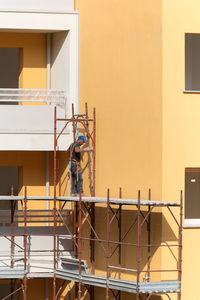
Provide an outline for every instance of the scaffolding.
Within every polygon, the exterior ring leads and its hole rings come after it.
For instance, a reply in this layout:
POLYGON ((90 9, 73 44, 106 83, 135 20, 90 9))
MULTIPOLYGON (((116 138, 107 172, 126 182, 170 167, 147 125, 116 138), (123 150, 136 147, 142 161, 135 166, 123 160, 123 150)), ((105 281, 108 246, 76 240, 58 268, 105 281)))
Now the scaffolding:
MULTIPOLYGON (((11 245, 10 250, 10 268, 6 270, 0 270, 0 279, 9 278, 11 283, 11 290, 10 294, 1 300, 12 298, 15 293, 22 291, 24 300, 27 300, 27 280, 35 277, 28 271, 27 264, 27 255, 30 251, 27 247, 27 228, 29 223, 36 216, 38 216, 37 211, 43 219, 42 223, 51 222, 53 225, 53 260, 51 270, 45 274, 41 274, 40 278, 53 278, 53 300, 57 300, 68 282, 75 282, 75 299, 79 300, 84 299, 89 294, 91 300, 95 299, 94 287, 100 287, 105 289, 105 300, 112 299, 111 296, 115 299, 120 300, 122 296, 121 292, 128 292, 136 295, 136 300, 144 299, 148 300, 154 295, 165 295, 171 300, 170 294, 175 292, 178 296, 178 300, 181 300, 182 251, 182 229, 183 207, 183 195, 181 191, 179 204, 175 202, 153 201, 151 198, 151 191, 149 188, 148 200, 142 200, 141 195, 139 190, 137 199, 124 199, 122 196, 122 190, 120 187, 118 199, 110 197, 110 191, 108 188, 106 197, 95 197, 95 190, 96 117, 94 108, 93 115, 93 119, 88 117, 87 103, 85 107, 86 112, 82 115, 75 115, 73 106, 72 109, 72 118, 64 119, 58 119, 56 116, 56 109, 55 107, 54 128, 54 193, 53 197, 28 196, 26 186, 24 196, 14 196, 11 189, 11 196, 0 196, 0 200, 10 201, 10 241, 11 245), (68 196, 57 196, 57 147, 59 138, 67 127, 72 125, 74 141, 81 124, 89 141, 91 152, 88 157, 90 196, 86 197, 80 194, 76 197, 68 196), (178 229, 178 239, 177 243, 169 244, 152 244, 152 235, 151 231, 152 219, 152 213, 156 208, 160 208, 168 210, 178 229), (152 247, 166 247, 170 248, 174 247, 178 249, 177 264, 177 268, 170 270, 156 270, 151 267, 152 251, 152 247), (62 224, 66 231, 66 234, 73 243, 75 252, 75 257, 60 257, 60 251, 57 244, 57 233, 58 227, 62 224), (106 238, 102 240, 96 228, 95 219, 96 210, 95 207, 100 204, 103 204, 106 210, 106 238), (128 268, 123 266, 122 257, 122 247, 134 247, 136 250, 136 268, 128 268), (104 271, 104 276, 96 275, 95 264, 95 246, 97 242, 101 246, 106 262, 106 267, 104 271), (29 201, 40 201, 45 200, 53 202, 53 211, 43 211, 39 209, 36 211, 29 211, 27 205, 29 201), (151 273, 177 272, 177 280, 155 281, 151 281, 151 273), (23 237, 23 247, 15 242, 16 235, 13 230, 14 222, 19 222, 23 223, 24 232, 21 236, 23 237), (124 207, 129 207, 133 217, 130 227, 123 233, 123 219, 124 207), (75 225, 73 230, 66 221, 65 217, 70 211, 64 207, 68 203, 74 204, 74 213, 75 225), (86 241, 90 243, 90 259, 89 272, 87 267, 87 263, 83 256, 82 249, 82 243, 86 241), (15 264, 14 249, 14 245, 19 248, 22 254, 23 268, 17 268, 15 264), (111 240, 111 226, 116 219, 118 232, 118 240, 111 240), (147 254, 146 261, 147 268, 143 269, 141 265, 141 253, 142 249, 146 249, 147 254), (134 273, 136 280, 125 280, 122 275, 123 272, 134 273), (147 240, 144 244, 141 239, 142 231, 146 223, 147 240), (137 237, 136 243, 127 242, 126 238, 132 231, 132 237, 137 237), (90 236, 83 236, 83 230, 86 223, 90 229, 90 236), (117 265, 112 265, 111 260, 112 256, 117 253, 118 261, 117 265), (58 121, 64 124, 60 132, 58 132, 57 125, 58 121), (111 277, 111 270, 117 271, 117 278, 111 277), (178 208, 180 212, 179 220, 173 210, 178 208), (22 209, 20 212, 16 207, 18 202, 21 203, 22 209), (20 286, 16 288, 16 280, 20 282, 20 286), (58 279, 62 279, 62 283, 58 286, 58 279), (146 274, 145 281, 142 278, 142 274, 146 274), (83 295, 83 285, 86 289, 83 295), (114 249, 110 248, 114 245, 114 249)), ((7 236, 0 233, 4 238, 9 239, 7 236)), ((40 221, 36 218, 36 222, 40 221)))
MULTIPOLYGON (((101 287, 105 289, 105 299, 111 299, 109 291, 111 291, 114 299, 120 299, 121 292, 127 292, 136 294, 137 299, 143 299, 143 294, 148 300, 153 295, 166 295, 170 298, 170 293, 177 293, 179 300, 181 299, 182 250, 182 191, 180 203, 151 201, 151 199, 145 200, 140 200, 140 190, 138 193, 138 199, 110 198, 110 193, 108 189, 107 198, 91 197, 82 197, 81 194, 77 197, 57 197, 55 202, 62 204, 66 202, 77 203, 78 205, 77 215, 78 223, 78 233, 74 236, 64 218, 67 212, 56 208, 56 218, 52 211, 50 215, 45 215, 47 219, 52 218, 49 222, 63 223, 66 229, 68 236, 72 239, 77 250, 77 258, 61 258, 61 263, 58 267, 59 251, 56 247, 53 249, 55 270, 53 269, 40 278, 59 278, 63 280, 62 284, 58 288, 56 280, 53 289, 56 287, 55 299, 58 299, 61 291, 66 282, 73 281, 78 285, 77 299, 82 299, 82 285, 86 286, 91 298, 94 299, 94 295, 91 292, 91 287, 101 287), (179 237, 177 244, 165 245, 157 245, 149 243, 151 233, 150 229, 151 225, 151 212, 158 207, 162 207, 168 210, 178 227, 179 237), (83 219, 85 219, 93 231, 95 237, 93 241, 98 243, 102 246, 103 252, 106 258, 106 276, 99 276, 88 272, 86 262, 82 256, 82 241, 88 241, 92 238, 82 236, 83 223, 83 219), (157 270, 151 269, 151 247, 178 247, 178 264, 176 270, 157 270), (105 240, 99 238, 99 233, 94 230, 86 213, 88 201, 95 204, 105 204, 106 210, 107 227, 105 240), (122 246, 137 247, 137 265, 135 269, 130 269, 122 267, 121 254, 122 246), (136 217, 122 237, 122 227, 123 207, 128 205, 136 208, 136 217), (150 280, 152 272, 170 272, 178 272, 178 280, 154 282, 150 280), (110 240, 111 224, 117 218, 119 232, 118 241, 110 240), (140 266, 141 260, 140 252, 142 248, 148 248, 147 265, 147 269, 143 270, 140 266), (137 243, 124 242, 126 237, 134 227, 136 227, 137 237, 137 243), (125 280, 121 278, 121 272, 134 272, 138 275, 136 281, 125 280), (145 245, 141 243, 141 231, 146 222, 148 233, 148 241, 145 245), (118 251, 118 265, 114 266, 110 264, 110 260, 115 251, 118 251), (118 278, 114 278, 110 277, 110 269, 118 269, 118 278), (172 210, 177 207, 180 208, 180 220, 178 221, 172 210), (142 272, 148 274, 146 282, 141 281, 141 276, 142 272), (111 245, 116 246, 111 253, 111 245), (143 211, 146 206, 147 210, 143 211)), ((23 204, 23 210, 15 213, 15 221, 24 222, 24 234, 21 235, 24 241, 22 247, 14 241, 14 232, 11 236, 11 267, 0 271, 0 277, 3 279, 10 279, 12 288, 11 292, 4 300, 8 298, 21 290, 23 291, 23 298, 27 300, 27 279, 35 278, 32 274, 28 272, 27 263, 27 254, 31 251, 27 249, 27 224, 38 215, 27 209, 27 202, 34 201, 48 200, 54 202, 54 197, 28 197, 26 187, 24 196, 1 196, 0 200, 6 200, 15 203, 19 202, 23 204), (20 268, 15 265, 16 259, 13 254, 13 250, 14 245, 18 247, 23 254, 22 260, 24 266, 20 268), (15 288, 16 279, 20 282, 21 287, 15 288)), ((120 189, 120 195, 123 190, 120 189)), ((7 240, 9 237, 4 236, 7 240)), ((42 221, 45 223, 46 219, 42 221)))
MULTIPOLYGON (((95 158, 96 150, 96 116, 95 107, 93 110, 93 118, 89 118, 88 111, 88 107, 86 102, 85 105, 85 114, 75 114, 74 110, 74 106, 72 103, 72 118, 57 118, 57 109, 55 106, 54 117, 54 221, 54 268, 53 291, 53 300, 56 300, 56 218, 57 208, 56 204, 57 200, 56 188, 57 182, 57 178, 56 174, 57 170, 57 147, 59 138, 68 126, 72 125, 73 131, 73 141, 75 141, 81 125, 87 138, 87 142, 92 154, 92 159, 89 151, 88 153, 89 184, 91 197, 95 197, 95 168, 96 156, 95 158), (61 131, 58 134, 57 129, 57 123, 63 124, 61 131), (90 123, 92 126, 91 128, 90 123)), ((94 274, 94 270, 95 268, 94 264, 95 258, 95 254, 94 231, 91 229, 90 252, 91 273, 94 274)), ((87 209, 90 219, 93 228, 95 228, 95 204, 92 202, 87 202, 87 209)), ((94 297, 94 289, 95 288, 91 287, 90 291, 92 299, 94 297)), ((78 209, 77 204, 75 208, 76 213, 76 217, 75 222, 78 223, 77 214, 78 209)), ((76 246, 76 257, 78 257, 78 253, 79 251, 76 246)), ((77 298, 77 284, 76 287, 76 293, 75 297, 77 298)), ((77 235, 78 229, 76 226, 76 230, 75 234, 77 235)), ((62 208, 66 204, 66 200, 65 200, 62 208)))
MULTIPOLYGON (((166 295, 170 298, 170 293, 177 293, 179 300, 181 299, 181 285, 182 263, 182 215, 183 211, 182 196, 182 191, 180 197, 180 203, 152 201, 150 197, 151 193, 149 189, 149 200, 140 200, 140 191, 138 191, 138 199, 134 199, 110 198, 110 192, 108 189, 107 194, 107 198, 100 198, 96 197, 92 198, 79 196, 75 199, 72 197, 65 198, 66 201, 78 202, 78 235, 74 238, 78 254, 78 260, 71 263, 76 264, 77 269, 71 270, 70 266, 70 261, 63 261, 64 270, 56 270, 57 277, 60 278, 74 281, 78 283, 78 299, 80 300, 82 296, 81 286, 85 285, 90 293, 88 286, 99 286, 106 289, 106 300, 110 299, 109 291, 111 290, 114 299, 120 299, 121 292, 124 291, 136 294, 136 300, 143 299, 142 295, 146 295, 146 299, 150 299, 151 295, 166 295), (158 207, 166 208, 170 213, 178 228, 178 243, 170 244, 151 244, 151 212, 158 207), (87 268, 82 257, 82 241, 86 241, 90 239, 82 236, 83 220, 89 225, 95 236, 94 241, 99 243, 106 258, 106 276, 97 276, 88 273, 87 268), (151 247, 178 247, 177 269, 156 270, 151 268, 151 247), (85 204, 90 201, 96 204, 101 203, 106 204, 107 225, 106 236, 106 240, 100 239, 98 234, 92 226, 86 213, 87 209, 85 204), (124 268, 121 264, 121 249, 123 246, 136 247, 137 251, 137 265, 135 269, 124 268), (122 219, 123 207, 128 205, 136 208, 136 217, 131 225, 122 237, 122 219), (177 280, 155 282, 150 280, 152 272, 178 272, 177 280), (118 241, 113 241, 110 239, 111 225, 115 218, 117 220, 119 232, 118 241), (128 243, 124 241, 125 237, 130 233, 134 226, 136 227, 137 243, 128 243), (140 265, 141 261, 141 248, 147 248, 147 269, 143 270, 140 265), (136 273, 137 281, 133 281, 121 279, 121 271, 136 273), (147 244, 141 244, 141 234, 143 226, 146 222, 147 228, 147 244), (118 248, 118 266, 110 265, 110 259, 118 248), (118 270, 118 278, 110 278, 110 269, 118 270), (180 208, 180 221, 176 218, 172 208, 180 208), (147 274, 146 282, 141 281, 141 276, 142 272, 147 274), (111 243, 116 247, 111 253, 110 248, 111 243), (146 206, 147 212, 143 210, 146 206), (112 212, 112 218, 110 215, 112 212)), ((57 201, 65 201, 60 196, 57 201)), ((122 192, 120 188, 120 197, 122 192)))
MULTIPOLYGON (((81 192, 79 197, 68 197, 64 199, 60 197, 56 197, 56 181, 54 181, 54 194, 55 218, 56 221, 56 201, 69 201, 75 203, 75 237, 71 232, 71 238, 73 239, 76 250, 76 261, 65 261, 61 264, 66 270, 56 270, 56 262, 54 266, 54 300, 56 300, 56 276, 63 279, 75 281, 78 285, 76 284, 75 299, 82 299, 81 285, 85 285, 91 300, 95 299, 94 290, 94 286, 100 286, 106 288, 106 300, 109 300, 109 290, 111 290, 115 299, 120 299, 121 295, 121 291, 125 291, 135 293, 137 300, 142 299, 140 295, 145 294, 147 299, 156 294, 165 295, 170 299, 169 293, 178 293, 178 300, 181 300, 181 285, 182 263, 182 224, 183 208, 182 191, 180 198, 180 203, 158 202, 151 200, 151 192, 149 189, 149 197, 148 201, 140 200, 140 191, 138 191, 138 200, 128 199, 122 199, 122 188, 120 190, 118 199, 110 199, 110 192, 108 188, 107 198, 103 198, 95 197, 95 146, 96 128, 95 109, 93 115, 93 119, 88 119, 88 110, 86 105, 86 113, 82 115, 74 115, 74 109, 72 106, 72 119, 56 119, 56 108, 55 111, 55 123, 54 162, 54 180, 56 177, 56 148, 57 144, 56 121, 65 121, 63 129, 58 136, 59 137, 68 124, 72 121, 73 127, 73 136, 75 141, 75 136, 79 123, 84 127, 87 137, 92 140, 93 168, 93 188, 91 193, 91 197, 82 197, 81 192), (151 245, 151 214, 155 207, 166 207, 170 213, 178 227, 178 243, 174 245, 151 245), (177 270, 151 270, 151 248, 157 246, 178 247, 177 270), (100 239, 95 229, 95 204, 104 203, 107 208, 107 221, 106 240, 100 239), (137 268, 132 270, 121 266, 121 249, 123 245, 129 245, 137 248, 137 268), (135 206, 137 211, 137 216, 135 220, 124 236, 122 238, 122 217, 123 205, 135 206), (95 245, 96 241, 100 244, 106 257, 106 277, 98 276, 95 275, 95 245), (154 283, 150 281, 150 276, 152 272, 178 272, 178 277, 176 281, 165 281, 154 283), (82 257, 82 241, 90 240, 90 275, 82 257), (115 218, 117 221, 119 231, 118 236, 118 241, 110 241, 110 226, 115 218), (125 237, 137 224, 137 243, 133 244, 124 242, 125 237), (121 270, 135 272, 137 278, 136 282, 131 282, 121 279, 121 270), (147 270, 141 270, 140 264, 141 260, 140 253, 142 247, 147 247, 147 270), (141 245, 141 229, 146 222, 147 228, 147 244, 141 245), (83 220, 89 225, 91 234, 89 238, 82 236, 83 220), (118 248, 118 262, 119 266, 110 266, 110 259, 111 257, 118 248), (110 276, 110 268, 120 271, 118 280, 113 280, 110 276), (178 221, 171 207, 180 207, 180 220, 178 221), (72 273, 66 268, 71 268, 70 263, 77 264, 78 274, 76 269, 72 273), (140 276, 144 271, 147 275, 147 282, 141 282, 140 276), (110 253, 110 244, 117 244, 114 252, 110 253), (89 122, 93 122, 93 131, 89 134, 89 122), (147 214, 142 211, 141 207, 147 207, 147 214), (118 206, 116 213, 111 206, 118 206), (110 212, 112 212, 113 216, 110 220, 110 212), (101 245, 106 244, 106 248, 101 245), (113 292, 117 289, 117 293, 113 292)), ((89 161, 89 169, 90 165, 91 161, 89 161)))

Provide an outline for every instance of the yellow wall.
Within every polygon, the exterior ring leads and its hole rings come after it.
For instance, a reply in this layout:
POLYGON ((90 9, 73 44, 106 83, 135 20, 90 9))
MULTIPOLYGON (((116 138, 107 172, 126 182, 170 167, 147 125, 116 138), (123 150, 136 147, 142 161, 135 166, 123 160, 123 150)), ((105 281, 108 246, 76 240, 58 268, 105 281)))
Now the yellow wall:
MULTIPOLYGON (((46 34, 20 33, 12 33, 0 32, 0 47, 7 47, 20 48, 20 63, 19 86, 21 88, 46 88, 46 34)), ((0 165, 13 165, 22 167, 20 171, 20 181, 23 175, 23 183, 20 182, 20 186, 24 186, 27 185, 29 194, 36 195, 45 195, 45 154, 42 152, 1 152, 0 165)))
MULTIPOLYGON (((27 186, 27 191, 29 196, 45 196, 46 175, 45 156, 45 152, 19 151, 9 151, 7 152, 1 151, 0 160, 0 166, 19 166, 19 195, 24 195, 24 187, 27 186)), ((45 208, 45 203, 43 202, 37 203, 39 202, 32 202, 27 205, 33 207, 38 207, 38 204, 45 208)), ((12 181, 10 184, 12 185, 12 181)))
MULTIPOLYGON (((161 200, 162 192, 162 42, 162 5, 161 0, 152 1, 122 1, 118 0, 112 1, 76 0, 76 7, 80 14, 80 109, 84 110, 84 101, 87 101, 90 109, 95 105, 97 113, 97 149, 96 182, 96 194, 105 196, 107 187, 111 188, 111 196, 118 196, 120 185, 123 189, 123 197, 136 197, 138 188, 142 190, 142 198, 148 198, 148 187, 152 188, 152 199, 161 200)), ((105 239, 105 209, 98 207, 96 217, 97 229, 105 239)), ((130 249, 123 250, 122 260, 125 267, 134 267, 136 262, 133 258, 136 252, 130 249)), ((153 242, 160 242, 161 221, 159 212, 154 214, 153 242)), ((100 246, 97 246, 97 272, 101 273, 105 266, 105 258, 100 246)), ((124 215, 124 230, 127 229, 134 214, 125 210, 124 215)), ((156 259, 152 261, 155 269, 160 267, 160 251, 156 250, 156 259)), ((105 289, 96 294, 98 299, 102 299, 105 295, 105 289)), ((112 237, 117 238, 117 231, 114 229, 112 237)), ((88 245, 85 241, 83 250, 88 250, 88 245)), ((126 294, 125 299, 130 296, 126 294)), ((129 243, 132 238, 128 238, 129 243)), ((116 265, 116 256, 114 261, 116 265)))
MULTIPOLYGON (((177 200, 179 197, 179 190, 184 188, 184 173, 186 167, 200 167, 200 161, 199 122, 200 118, 200 94, 184 94, 185 84, 185 43, 185 33, 200 33, 200 21, 199 17, 200 3, 198 0, 186 1, 175 0, 173 1, 163 1, 163 181, 163 199, 177 200)), ((198 228, 194 229, 184 229, 183 234, 183 278, 182 299, 199 299, 198 282, 198 278, 200 261, 199 252, 199 241, 200 233, 198 228)), ((169 237, 167 226, 163 226, 163 235, 167 240, 169 237)), ((171 261, 166 255, 166 259, 162 261, 164 268, 171 261)), ((172 226, 174 223, 170 222, 168 215, 164 216, 172 226)))
POLYGON ((22 88, 46 88, 46 34, 20 33, 12 33, 0 32, 0 47, 5 47, 10 48, 8 47, 18 48, 22 49, 22 62, 20 57, 20 62, 21 66, 20 70, 19 87, 22 88))
POLYGON ((156 0, 153 5, 148 1, 128 1, 124 3, 120 1, 105 1, 77 0, 76 7, 80 12, 80 104, 83 109, 84 101, 88 101, 89 107, 96 106, 97 112, 97 194, 105 195, 107 186, 111 188, 112 195, 118 195, 118 187, 122 186, 124 190, 124 196, 136 196, 138 187, 142 189, 143 197, 147 197, 147 188, 152 188, 154 198, 159 199, 161 195, 161 113, 162 109, 161 92, 161 1, 156 0))
MULTIPOLYGON (((200 6, 197 1, 192 0, 197 6, 194 12, 186 0, 163 1, 163 7, 161 0, 150 1, 146 0, 123 1, 117 0, 110 1, 76 0, 76 7, 80 12, 80 113, 84 107, 84 101, 88 102, 89 110, 95 105, 97 113, 97 138, 96 195, 105 196, 107 187, 111 187, 111 196, 118 196, 119 187, 123 187, 123 197, 136 197, 138 188, 142 190, 142 198, 147 198, 148 188, 152 188, 152 199, 157 200, 168 200, 177 201, 179 197, 179 190, 184 187, 184 167, 198 167, 200 145, 198 139, 194 139, 198 131, 198 127, 193 125, 198 124, 200 109, 198 95, 184 95, 184 32, 197 32, 200 24, 198 13, 200 6), (180 23, 176 23, 181 14, 180 23)), ((23 67, 20 77, 20 87, 27 88, 46 88, 46 40, 44 34, 34 34, 0 33, 0 47, 18 47, 23 48, 23 67)), ((19 165, 24 167, 24 184, 28 184, 28 190, 32 194, 45 195, 45 160, 44 153, 9 152, 2 154, 2 164, 19 165)), ((164 214, 162 221, 159 211, 153 215, 153 232, 152 239, 154 243, 163 241, 172 242, 176 240, 175 228, 168 214, 164 214), (161 238, 161 221, 163 226, 161 238)), ((189 274, 191 243, 198 239, 198 230, 186 230, 184 234, 184 247, 183 300, 189 298, 189 287, 193 285, 189 274)), ((153 264, 155 269, 160 267, 167 268, 171 259, 165 251, 155 250, 153 264)), ((105 222, 101 225, 105 217, 105 208, 98 208, 96 219, 98 232, 105 231, 105 222)), ((132 258, 134 253, 130 250, 123 251, 123 262, 125 267, 135 267, 132 258)), ((60 157, 62 162, 60 166, 59 177, 62 183, 66 177, 65 154, 61 152, 60 157)), ((100 274, 105 267, 100 247, 96 249, 97 259, 97 269, 100 274)), ((132 218, 131 212, 126 209, 123 224, 126 230, 132 218)), ((83 254, 88 258, 88 244, 86 241, 83 245, 83 254)), ((197 255, 197 248, 193 247, 193 258, 198 268, 197 255)), ((66 192, 65 182, 58 187, 61 194, 66 192)), ((106 290, 101 290, 97 295, 97 299, 103 299, 106 290)), ((124 295, 122 299, 127 299, 133 295, 124 295)), ((113 231, 113 238, 117 236, 117 231, 113 231)))
MULTIPOLYGON (((18 33, 5 33, 0 32, 0 47, 7 47, 20 48, 20 66, 19 87, 24 88, 37 89, 46 88, 46 34, 18 33)), ((28 196, 46 196, 46 153, 41 151, 0 151, 0 166, 19 166, 19 195, 24 195, 24 187, 27 186, 27 190, 28 196)), ((57 190, 59 195, 65 195, 67 186, 66 181, 66 153, 62 152, 58 152, 58 169, 57 173, 58 181, 57 190)), ((35 280, 28 280, 28 288, 27 297, 31 299, 44 299, 45 295, 45 283, 43 279, 35 280)), ((46 205, 45 201, 28 201, 28 209, 39 209, 37 208, 45 209, 46 205)), ((50 192, 53 196, 53 156, 50 152, 50 192)), ((52 282, 50 282, 49 289, 50 296, 51 298, 52 286, 52 282)), ((52 201, 50 204, 50 208, 54 207, 52 201)), ((23 298, 21 292, 20 299, 23 298)))

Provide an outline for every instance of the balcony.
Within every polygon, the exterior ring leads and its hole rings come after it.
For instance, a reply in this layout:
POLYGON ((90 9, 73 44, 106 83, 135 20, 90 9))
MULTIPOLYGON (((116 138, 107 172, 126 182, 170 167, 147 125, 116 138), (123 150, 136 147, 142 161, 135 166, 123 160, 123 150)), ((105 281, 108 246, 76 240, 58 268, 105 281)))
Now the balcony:
POLYGON ((53 0, 45 0, 41 1, 37 0, 28 0, 30 1, 18 0, 16 3, 16 0, 2 0, 0 5, 1 9, 1 10, 16 11, 24 11, 22 10, 29 11, 39 10, 44 11, 52 11, 56 10, 57 11, 61 11, 74 10, 74 0, 67 0, 69 1, 61 0, 57 0, 56 2, 53 0))
MULTIPOLYGON (((60 90, 34 89, 0 89, 0 150, 16 150, 49 151, 53 150, 54 142, 54 107, 57 106, 57 116, 63 118, 68 115, 67 108, 67 100, 65 92, 60 90)), ((60 150, 66 150, 70 140, 70 133, 68 128, 63 134, 58 146, 60 150)), ((62 124, 60 124, 61 128, 62 124)))

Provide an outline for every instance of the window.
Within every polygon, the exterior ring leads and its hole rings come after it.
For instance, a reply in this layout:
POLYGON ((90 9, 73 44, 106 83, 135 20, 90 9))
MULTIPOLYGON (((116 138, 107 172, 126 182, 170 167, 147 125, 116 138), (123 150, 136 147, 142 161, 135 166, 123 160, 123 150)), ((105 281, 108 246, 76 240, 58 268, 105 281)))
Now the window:
MULTIPOLYGON (((0 166, 0 183, 1 181, 0 188, 0 195, 4 195, 6 196, 11 195, 11 188, 13 185, 14 191, 14 195, 18 195, 18 167, 16 166, 0 166)), ((8 201, 0 201, 0 209, 10 209, 10 202, 8 201)))
POLYGON ((200 34, 185 34, 185 90, 194 91, 200 91, 200 34))
POLYGON ((184 222, 186 226, 196 227, 200 227, 200 168, 186 168, 185 171, 185 222, 184 222))
POLYGON ((17 48, 0 48, 0 63, 1 67, 0 74, 0 88, 18 88, 19 74, 19 49, 17 48))
MULTIPOLYGON (((6 297, 10 294, 11 290, 10 284, 8 283, 1 283, 0 286, 0 299, 4 299, 2 298, 6 297)), ((15 293, 13 296, 13 300, 15 300, 19 299, 18 294, 19 293, 15 293)), ((18 288, 18 284, 16 288, 16 289, 18 288)), ((9 297, 10 299, 12 298, 10 297, 9 297)))
MULTIPOLYGON (((11 195, 11 188, 13 185, 13 189, 14 195, 18 195, 18 167, 16 166, 0 166, 0 183, 1 181, 0 188, 0 195, 4 195, 7 196, 11 195)), ((5 200, 1 200, 0 203, 0 227, 10 226, 10 217, 7 217, 8 214, 5 211, 10 212, 11 209, 11 205, 10 201, 5 200)))
MULTIPOLYGON (((19 86, 19 57, 20 49, 16 48, 0 48, 0 67, 1 65, 0 72, 0 88, 8 89, 13 88, 18 88, 19 86)), ((19 103, 15 102, 11 102, 7 101, 8 102, 0 102, 0 105, 16 105, 19 103)))

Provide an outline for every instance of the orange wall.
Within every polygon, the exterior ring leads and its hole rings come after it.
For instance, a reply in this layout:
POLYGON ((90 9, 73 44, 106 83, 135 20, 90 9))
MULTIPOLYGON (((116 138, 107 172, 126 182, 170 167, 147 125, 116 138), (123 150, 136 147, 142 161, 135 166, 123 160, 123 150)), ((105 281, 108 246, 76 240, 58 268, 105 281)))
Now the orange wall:
POLYGON ((26 33, 14 33, 0 32, 0 47, 8 47, 18 48, 22 49, 22 58, 20 55, 20 63, 21 65, 19 82, 20 88, 46 88, 46 34, 26 33))
MULTIPOLYGON (((147 198, 148 188, 152 188, 152 198, 160 201, 162 193, 162 98, 162 47, 161 42, 162 34, 161 19, 162 11, 161 0, 155 0, 153 4, 147 0, 136 0, 123 2, 119 0, 108 1, 86 0, 76 0, 76 7, 80 12, 80 113, 84 108, 84 100, 88 102, 89 110, 95 105, 97 113, 97 138, 96 195, 105 196, 107 187, 111 187, 111 196, 118 196, 119 187, 123 187, 123 197, 136 197, 138 188, 142 189, 142 198, 147 198)), ((20 78, 20 86, 26 88, 46 88, 45 52, 45 35, 15 34, 1 33, 5 47, 23 47, 23 69, 20 78)), ((33 195, 45 193, 44 153, 20 153, 16 152, 12 159, 13 153, 3 153, 2 161, 22 164, 26 173, 25 181, 28 185, 28 189, 33 195), (30 185, 34 177, 36 186, 30 185)), ((99 209, 100 213, 96 216, 97 228, 102 232, 101 224, 105 213, 105 209, 99 209)), ((98 271, 102 272, 104 265, 102 261, 102 252, 97 248, 97 261, 98 271)), ((132 257, 132 251, 123 252, 124 266, 128 266, 132 257)), ((128 211, 124 226, 127 230, 132 216, 128 211)), ((97 295, 97 300, 104 298, 105 289, 97 295)), ((153 239, 159 238, 160 234, 155 227, 153 239)), ((84 255, 88 258, 88 246, 85 242, 84 255)), ((65 165, 63 161, 61 175, 64 179, 65 165)), ((154 264, 160 265, 160 255, 154 264)), ((112 236, 116 237, 118 231, 114 231, 112 236)), ((128 299, 131 295, 123 297, 128 299)))
MULTIPOLYGON (((46 88, 46 34, 16 33, 4 33, 0 32, 0 47, 11 47, 20 48, 20 65, 19 88, 46 88)), ((0 166, 19 166, 19 194, 24 195, 24 187, 27 186, 28 196, 46 196, 46 161, 45 152, 39 151, 0 151, 0 166)), ((35 280, 28 280, 28 286, 27 297, 31 299, 44 299, 45 295, 45 283, 43 279, 35 280)), ((64 177, 65 176, 66 160, 66 153, 59 153, 58 156, 59 165, 58 172, 58 194, 63 195, 66 188, 64 177)), ((28 208, 36 209, 37 208, 45 209, 46 205, 45 201, 28 201, 28 208)), ((50 157, 50 187, 51 195, 53 192, 53 157, 51 152, 50 157)), ((51 298, 52 286, 52 282, 50 282, 49 291, 51 298)), ((20 299, 23 299, 22 293, 20 293, 20 299)), ((49 206, 52 207, 52 202, 49 206)))
MULTIPOLYGON (((173 0, 175 1, 163 1, 163 199, 179 199, 179 190, 185 190, 185 168, 200 167, 200 161, 199 122, 200 118, 200 94, 184 93, 185 85, 185 33, 195 33, 200 34, 200 21, 199 17, 200 3, 198 0, 186 1, 173 0)), ((200 258, 199 254, 200 244, 200 232, 199 228, 183 228, 183 262, 182 285, 182 300, 195 299, 199 299, 199 274, 200 258)), ((173 260, 166 255, 162 263, 163 268, 167 267, 173 260)), ((168 226, 163 226, 163 236, 170 241, 170 234, 168 231, 168 226)), ((176 225, 169 217, 166 213, 164 217, 167 221, 166 225, 170 224, 174 229, 176 225)))
MULTIPOLYGON (((111 196, 118 196, 120 185, 123 190, 123 197, 136 197, 138 188, 142 190, 142 198, 147 198, 148 188, 152 188, 152 199, 161 201, 162 193, 162 0, 151 2, 146 0, 136 1, 76 0, 76 7, 80 14, 80 112, 84 111, 84 101, 87 101, 91 113, 94 106, 96 107, 97 116, 96 187, 96 195, 105 196, 107 187, 111 188, 111 196)), ((156 243, 161 241, 161 235, 162 221, 159 212, 153 214, 154 224, 152 234, 152 240, 156 243)), ((123 267, 135 268, 135 251, 129 247, 122 251, 123 267)), ((101 237, 105 238, 105 209, 98 207, 96 217, 96 227, 101 237)), ((105 256, 100 246, 96 246, 96 265, 100 275, 105 268, 105 256)), ((128 229, 130 225, 130 220, 134 219, 134 212, 125 211, 123 217, 123 230, 128 229)), ((161 263, 160 249, 155 249, 154 256, 152 263, 155 269, 159 268, 161 263)), ((89 245, 85 241, 83 247, 85 257, 89 260, 88 253, 89 245)), ((98 300, 105 297, 105 289, 95 293, 98 300)), ((112 237, 116 240, 118 235, 116 226, 112 233, 112 237)), ((133 295, 123 294, 123 299, 134 299, 133 295)), ((132 232, 127 241, 133 241, 136 233, 132 232)), ((112 262, 117 266, 117 257, 115 256, 112 262)), ((130 273, 125 277, 130 279, 130 273)))
POLYGON ((80 106, 83 110, 84 101, 88 102, 90 109, 95 105, 97 112, 97 194, 106 195, 106 188, 110 186, 112 195, 118 195, 118 188, 122 185, 124 197, 136 197, 137 189, 141 188, 143 192, 142 196, 147 198, 147 189, 151 186, 154 199, 161 199, 161 176, 162 172, 161 155, 162 146, 161 137, 162 128, 161 121, 162 103, 161 82, 162 76, 161 59, 162 55, 161 38, 161 0, 156 0, 153 4, 148 1, 129 1, 123 2, 119 0, 112 1, 76 0, 76 8, 80 13, 80 106))

